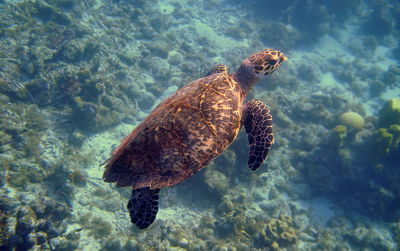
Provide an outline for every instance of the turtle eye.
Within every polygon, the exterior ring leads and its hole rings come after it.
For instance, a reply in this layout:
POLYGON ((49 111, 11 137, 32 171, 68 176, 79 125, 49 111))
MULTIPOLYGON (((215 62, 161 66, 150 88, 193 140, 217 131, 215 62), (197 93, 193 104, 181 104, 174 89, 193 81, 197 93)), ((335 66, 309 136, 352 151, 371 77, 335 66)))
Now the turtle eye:
POLYGON ((257 71, 262 71, 264 68, 261 66, 256 66, 253 68, 257 71))
POLYGON ((277 59, 269 59, 268 62, 269 65, 275 65, 277 63, 277 59))

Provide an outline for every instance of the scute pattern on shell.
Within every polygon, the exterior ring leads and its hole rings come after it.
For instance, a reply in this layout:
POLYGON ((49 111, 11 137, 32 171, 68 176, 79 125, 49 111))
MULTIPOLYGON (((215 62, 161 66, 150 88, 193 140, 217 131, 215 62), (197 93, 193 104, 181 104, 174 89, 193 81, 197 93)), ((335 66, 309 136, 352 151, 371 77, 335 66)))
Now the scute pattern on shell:
POLYGON ((238 83, 231 78, 226 72, 221 72, 199 79, 183 87, 159 105, 121 144, 114 152, 106 167, 104 178, 105 182, 117 182, 117 186, 131 186, 135 189, 146 187, 154 189, 174 185, 191 176, 225 150, 236 137, 240 128, 241 113, 244 96, 238 83))

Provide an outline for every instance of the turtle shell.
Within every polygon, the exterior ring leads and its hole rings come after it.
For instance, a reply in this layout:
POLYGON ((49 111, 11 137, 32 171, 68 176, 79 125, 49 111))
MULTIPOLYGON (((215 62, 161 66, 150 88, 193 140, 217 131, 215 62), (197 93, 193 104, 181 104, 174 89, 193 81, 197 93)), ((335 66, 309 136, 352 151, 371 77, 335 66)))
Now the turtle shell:
POLYGON ((191 176, 224 151, 236 137, 240 128, 241 113, 244 95, 238 83, 224 72, 214 74, 197 80, 186 85, 156 107, 143 122, 136 127, 122 142, 113 153, 111 158, 107 163, 103 179, 107 182, 117 182, 117 186, 131 186, 135 189, 146 187, 153 189, 172 186, 191 176))

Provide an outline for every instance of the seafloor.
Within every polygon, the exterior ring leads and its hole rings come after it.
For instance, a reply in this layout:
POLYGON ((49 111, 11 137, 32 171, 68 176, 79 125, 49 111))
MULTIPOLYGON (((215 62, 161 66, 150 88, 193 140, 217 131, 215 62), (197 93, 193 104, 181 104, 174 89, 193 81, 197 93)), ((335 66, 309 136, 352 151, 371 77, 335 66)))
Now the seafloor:
POLYGON ((0 0, 0 250, 342 250, 400 250, 400 244, 400 32, 400 2, 396 0, 292 0, 207 1, 183 0, 130 0, 40 0, 22 1, 0 0), (225 63, 232 73, 249 54, 270 47, 282 50, 290 58, 275 73, 258 84, 250 97, 261 99, 271 110, 274 120, 275 142, 267 162, 254 174, 246 168, 248 147, 246 136, 243 131, 232 146, 220 157, 194 177, 172 188, 162 190, 158 218, 147 230, 139 230, 131 224, 126 207, 131 188, 119 188, 102 182, 103 163, 118 144, 161 100, 181 86, 206 74, 214 64, 225 63))

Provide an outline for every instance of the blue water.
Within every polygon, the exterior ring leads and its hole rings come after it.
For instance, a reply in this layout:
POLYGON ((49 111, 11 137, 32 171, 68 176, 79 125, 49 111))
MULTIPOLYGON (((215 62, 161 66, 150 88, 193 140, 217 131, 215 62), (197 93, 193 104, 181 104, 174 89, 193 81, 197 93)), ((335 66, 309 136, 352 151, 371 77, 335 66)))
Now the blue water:
POLYGON ((379 1, 345 0, 321 1, 239 1, 209 0, 205 1, 161 0, 141 1, 97 0, 73 1, 57 0, 18 1, 4 0, 0 4, 0 250, 329 250, 400 250, 400 96, 399 39, 400 2, 388 0, 379 1), (267 47, 282 51, 288 58, 276 72, 259 81, 247 97, 260 99, 271 110, 275 141, 264 164, 254 173, 247 168, 248 146, 246 131, 242 130, 232 145, 208 166, 176 186, 161 189, 157 218, 148 228, 141 230, 132 224, 127 206, 131 193, 131 187, 119 187, 103 181, 104 164, 119 144, 159 103, 184 85, 205 76, 217 64, 227 65, 229 73, 234 73, 246 57, 267 47))

